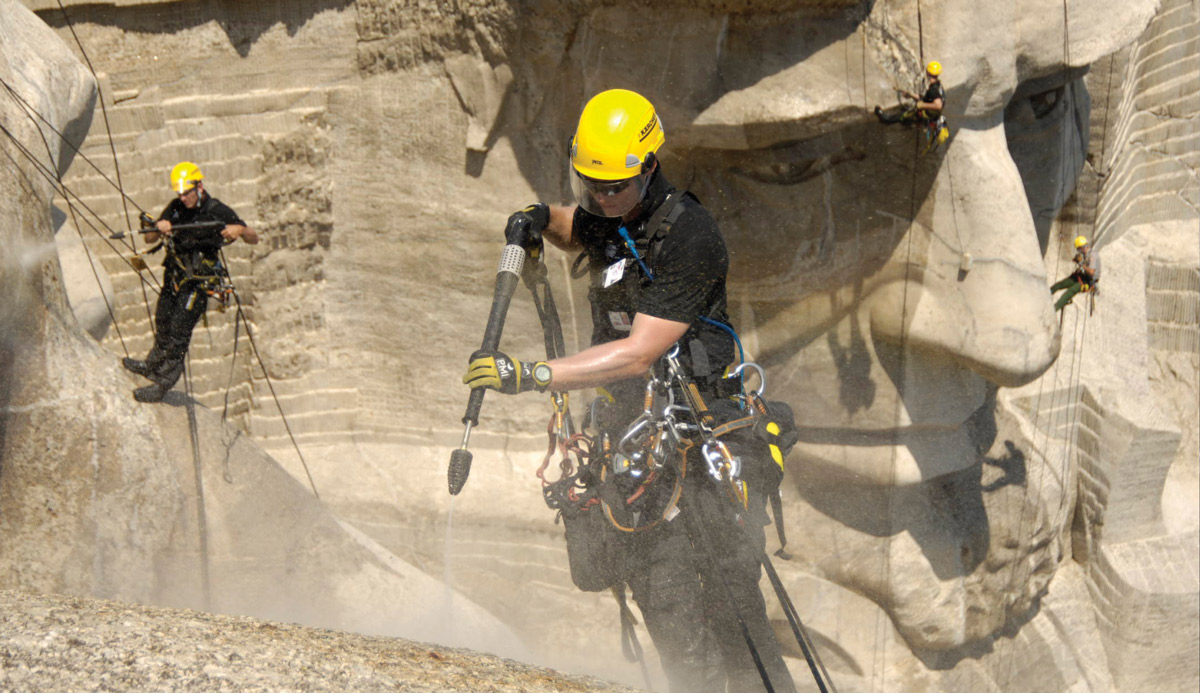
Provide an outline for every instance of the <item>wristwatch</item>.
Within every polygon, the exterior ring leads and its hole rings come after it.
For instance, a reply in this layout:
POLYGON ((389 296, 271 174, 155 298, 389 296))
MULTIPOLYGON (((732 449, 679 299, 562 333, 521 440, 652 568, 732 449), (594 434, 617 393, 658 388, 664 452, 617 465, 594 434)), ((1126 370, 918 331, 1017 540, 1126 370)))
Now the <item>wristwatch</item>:
POLYGON ((550 383, 552 376, 552 370, 546 362, 536 362, 532 370, 532 374, 535 385, 540 390, 544 391, 550 383))

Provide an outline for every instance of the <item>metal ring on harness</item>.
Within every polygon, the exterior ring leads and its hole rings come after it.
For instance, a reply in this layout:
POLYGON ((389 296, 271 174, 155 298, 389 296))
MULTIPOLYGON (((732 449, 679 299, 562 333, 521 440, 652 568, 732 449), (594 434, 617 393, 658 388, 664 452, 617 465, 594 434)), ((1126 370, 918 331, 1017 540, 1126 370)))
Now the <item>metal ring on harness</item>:
POLYGON ((708 467, 709 473, 716 481, 724 481, 723 469, 728 466, 730 478, 736 478, 740 475, 741 467, 740 459, 729 454, 728 450, 722 442, 716 441, 715 446, 707 443, 702 446, 702 455, 708 467))
POLYGON ((753 369, 760 378, 760 386, 754 391, 754 395, 760 397, 764 394, 766 385, 765 370, 758 364, 754 362, 744 362, 729 371, 727 378, 733 378, 741 376, 743 371, 748 367, 753 369))
POLYGON ((617 445, 617 451, 628 457, 632 455, 632 451, 625 450, 647 426, 651 424, 652 420, 652 416, 647 414, 642 414, 628 429, 617 445))

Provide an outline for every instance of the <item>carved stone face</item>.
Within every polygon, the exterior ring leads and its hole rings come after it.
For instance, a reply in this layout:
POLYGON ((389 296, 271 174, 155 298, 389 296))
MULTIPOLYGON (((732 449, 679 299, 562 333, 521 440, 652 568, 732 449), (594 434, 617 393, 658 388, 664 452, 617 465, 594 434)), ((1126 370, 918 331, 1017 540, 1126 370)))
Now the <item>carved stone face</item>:
POLYGON ((981 7, 967 2, 940 3, 918 20, 915 2, 875 3, 866 17, 852 8, 724 17, 674 11, 670 22, 631 22, 621 7, 591 14, 573 48, 585 94, 620 86, 652 95, 668 137, 663 167, 676 185, 691 188, 717 217, 731 250, 730 312, 753 357, 768 368, 768 397, 790 402, 803 432, 790 460, 805 506, 805 528, 837 547, 842 564, 821 564, 831 579, 875 597, 916 647, 951 648, 992 633, 1007 619, 1002 586, 972 574, 1001 538, 1022 534, 1012 516, 991 516, 980 495, 977 411, 989 414, 997 388, 1019 386, 1040 377, 1058 355, 1059 336, 1045 269, 1050 225, 1073 190, 1086 148, 1089 99, 1081 79, 1084 67, 1133 38, 1153 9, 1150 2, 1071 8, 1068 46, 1060 2, 981 7), (940 60, 951 139, 933 152, 922 129, 880 125, 871 110, 901 105, 894 89, 922 93, 925 60, 940 60), (975 488, 955 517, 942 518, 936 505, 973 474, 975 488), (652 63, 636 60, 638 42, 657 42, 662 56, 652 63), (878 513, 878 521, 846 518, 837 507, 878 513), (892 576, 868 557, 895 554, 892 576))
MULTIPOLYGON (((1064 55, 1079 66, 1083 49, 1064 45, 1061 4, 966 11, 943 6, 923 18, 924 37, 918 36, 915 6, 878 2, 867 17, 829 8, 725 18, 674 11, 670 22, 629 21, 627 8, 611 8, 590 14, 573 49, 585 94, 620 85, 652 94, 667 130, 665 169, 677 185, 688 185, 716 215, 731 248, 731 313, 757 359, 768 367, 770 396, 790 401, 805 431, 796 457, 838 479, 864 484, 914 484, 970 467, 976 458, 964 423, 996 387, 1019 386, 1039 376, 1055 360, 1059 342, 1043 262, 1050 222, 1072 190, 1084 153, 1089 102, 1079 75, 1064 68, 1064 55), (899 105, 892 88, 922 92, 925 60, 941 61, 951 139, 938 150, 924 153, 928 140, 920 128, 885 127, 876 122, 871 109, 899 105), (644 41, 663 46, 661 59, 647 64, 633 47, 644 41)), ((1081 10, 1071 17, 1070 33, 1106 41, 1107 48, 1088 47, 1096 56, 1118 47, 1110 17, 1081 10)))

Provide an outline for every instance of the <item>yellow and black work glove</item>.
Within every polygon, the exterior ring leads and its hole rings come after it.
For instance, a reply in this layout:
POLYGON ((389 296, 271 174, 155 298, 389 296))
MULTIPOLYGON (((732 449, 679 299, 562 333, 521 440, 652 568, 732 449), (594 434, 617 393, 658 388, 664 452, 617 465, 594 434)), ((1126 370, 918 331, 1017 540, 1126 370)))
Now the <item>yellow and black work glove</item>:
POLYGON ((520 246, 529 251, 539 255, 543 245, 542 234, 549 224, 550 217, 549 208, 546 204, 536 203, 525 208, 511 215, 508 220, 505 230, 506 243, 520 246))
POLYGON ((551 381, 551 370, 545 361, 531 362, 524 362, 516 360, 501 352, 481 350, 471 354, 467 371, 462 380, 472 389, 487 388, 496 390, 504 394, 516 394, 536 389, 539 393, 545 391, 551 381))

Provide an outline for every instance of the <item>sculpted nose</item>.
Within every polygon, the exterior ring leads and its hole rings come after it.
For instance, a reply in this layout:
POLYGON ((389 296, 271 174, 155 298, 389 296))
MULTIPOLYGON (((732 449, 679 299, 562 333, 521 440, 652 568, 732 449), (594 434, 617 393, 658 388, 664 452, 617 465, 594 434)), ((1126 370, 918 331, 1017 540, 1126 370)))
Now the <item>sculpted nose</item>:
POLYGON ((1019 173, 1008 154, 1002 125, 986 130, 959 130, 943 161, 932 193, 925 202, 912 229, 913 238, 901 242, 896 252, 908 258, 907 281, 896 281, 883 288, 872 304, 871 322, 874 335, 934 353, 940 353, 1001 387, 1016 387, 1037 378, 1055 361, 1060 342, 1038 241, 1019 173))

